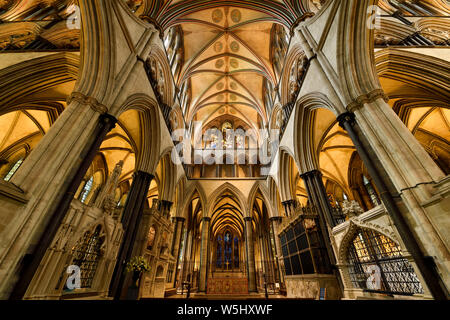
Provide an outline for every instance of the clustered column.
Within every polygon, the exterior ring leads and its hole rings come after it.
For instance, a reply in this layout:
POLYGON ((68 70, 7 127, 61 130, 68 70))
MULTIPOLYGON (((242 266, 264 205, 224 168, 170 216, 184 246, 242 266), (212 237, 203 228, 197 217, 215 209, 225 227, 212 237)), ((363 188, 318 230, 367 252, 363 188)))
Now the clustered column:
POLYGON ((202 220, 201 242, 200 263, 200 271, 199 288, 199 292, 206 292, 207 286, 208 265, 209 261, 209 245, 210 225, 211 217, 203 217, 202 220))
POLYGON ((175 217, 175 227, 173 239, 172 250, 172 255, 176 258, 174 282, 174 288, 176 285, 176 281, 178 274, 178 268, 180 252, 179 253, 180 248, 182 235, 185 219, 184 217, 175 217))
POLYGON ((122 243, 118 253, 117 260, 110 286, 109 295, 116 299, 120 299, 124 285, 125 280, 124 269, 127 263, 132 257, 133 249, 139 226, 142 219, 144 206, 147 199, 146 198, 150 184, 154 177, 154 176, 146 172, 138 171, 133 174, 133 180, 127 199, 123 212, 121 220, 124 232, 122 243))
POLYGON ((285 212, 288 217, 293 215, 295 212, 296 204, 295 200, 291 200, 293 199, 282 202, 282 204, 284 208, 285 212))
POLYGON ((331 248, 329 229, 333 228, 334 224, 332 216, 332 212, 323 182, 322 177, 322 173, 318 170, 313 170, 300 175, 304 182, 308 193, 308 197, 317 210, 319 217, 319 224, 321 237, 323 238, 333 273, 335 275, 342 292, 344 289, 343 283, 338 269, 336 265, 337 261, 332 246, 331 248))
POLYGON ((256 283, 256 277, 255 262, 254 245, 253 236, 252 217, 244 217, 245 223, 246 240, 247 262, 247 266, 248 286, 249 292, 257 292, 256 283))
POLYGON ((442 282, 441 278, 436 269, 432 257, 425 257, 420 247, 400 210, 394 200, 386 184, 361 140, 356 129, 357 124, 355 114, 350 112, 342 113, 337 119, 341 127, 346 130, 348 134, 355 146, 359 154, 375 184, 380 194, 381 199, 392 219, 407 249, 411 254, 419 269, 430 291, 435 299, 446 300, 448 295, 442 282))
POLYGON ((86 145, 82 153, 80 154, 81 162, 73 177, 65 190, 61 199, 50 215, 51 217, 39 241, 34 250, 33 254, 28 259, 29 263, 24 266, 22 270, 22 274, 9 299, 22 299, 41 261, 54 238, 68 210, 78 188, 82 181, 94 158, 97 153, 100 146, 106 136, 115 126, 117 119, 109 114, 100 115, 98 123, 92 135, 93 139, 91 143, 86 145))
POLYGON ((282 260, 281 247, 280 242, 278 236, 278 226, 281 221, 282 221, 282 217, 278 216, 280 217, 271 217, 270 219, 272 231, 274 237, 275 247, 275 258, 279 275, 280 282, 284 282, 282 270, 281 269, 284 264, 282 260))

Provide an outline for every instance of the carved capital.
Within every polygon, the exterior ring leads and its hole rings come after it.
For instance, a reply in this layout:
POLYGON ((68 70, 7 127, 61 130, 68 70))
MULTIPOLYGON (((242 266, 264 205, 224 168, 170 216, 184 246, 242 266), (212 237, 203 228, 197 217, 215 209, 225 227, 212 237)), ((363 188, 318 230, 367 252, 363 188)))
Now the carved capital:
POLYGON ((382 89, 377 89, 365 94, 364 94, 358 97, 346 107, 349 112, 352 112, 363 107, 365 103, 371 103, 379 99, 379 98, 383 98, 387 103, 389 101, 389 97, 386 95, 382 89))
POLYGON ((95 98, 86 96, 82 93, 78 92, 72 92, 72 93, 67 99, 67 104, 69 104, 73 101, 76 101, 82 104, 89 105, 90 108, 97 112, 101 114, 103 114, 107 113, 108 109, 106 106, 98 102, 95 98))
POLYGON ((272 222, 281 222, 282 220, 282 216, 277 216, 275 217, 271 217, 268 219, 272 222))

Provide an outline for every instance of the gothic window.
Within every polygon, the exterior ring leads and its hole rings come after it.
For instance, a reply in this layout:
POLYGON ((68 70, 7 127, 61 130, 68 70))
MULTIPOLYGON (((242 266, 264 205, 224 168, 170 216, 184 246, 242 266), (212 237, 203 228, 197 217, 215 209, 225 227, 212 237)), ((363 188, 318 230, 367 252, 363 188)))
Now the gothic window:
POLYGON ((80 268, 81 274, 81 288, 91 288, 93 281, 98 265, 99 260, 101 256, 101 251, 100 249, 103 243, 104 239, 100 234, 101 232, 101 226, 97 226, 94 232, 86 232, 81 240, 72 252, 73 256, 73 260, 72 264, 76 265, 80 268))
POLYGON ((11 168, 4 178, 4 181, 9 181, 15 173, 19 168, 23 162, 23 158, 21 159, 19 159, 11 168))
POLYGON ((215 127, 214 127, 210 129, 209 134, 210 141, 209 146, 206 147, 209 148, 214 149, 218 147, 219 141, 219 135, 220 131, 215 127))
POLYGON ((409 261, 403 257, 400 247, 389 238, 375 231, 366 229, 359 229, 356 234, 349 248, 348 257, 350 264, 349 271, 351 280, 354 286, 361 289, 385 292, 399 294, 408 294, 423 293, 423 288, 409 261))
POLYGON ((82 191, 80 197, 80 201, 83 203, 87 203, 85 202, 88 196, 92 189, 94 178, 93 180, 93 176, 90 177, 90 178, 85 184, 82 191))
POLYGON ((238 127, 235 133, 236 141, 236 147, 239 149, 244 149, 245 147, 245 132, 243 128, 242 127, 238 127))
POLYGON ((363 176, 363 181, 365 189, 368 194, 373 205, 376 206, 380 205, 381 203, 375 190, 371 183, 366 176, 363 176))
POLYGON ((229 134, 231 133, 230 130, 233 130, 233 126, 230 121, 225 121, 222 125, 222 136, 224 139, 224 144, 226 148, 232 148, 233 146, 233 134, 229 134))
POLYGON ((226 231, 226 232, 216 237, 216 252, 215 256, 216 258, 216 269, 226 271, 231 271, 239 268, 239 236, 235 235, 230 231, 226 231))

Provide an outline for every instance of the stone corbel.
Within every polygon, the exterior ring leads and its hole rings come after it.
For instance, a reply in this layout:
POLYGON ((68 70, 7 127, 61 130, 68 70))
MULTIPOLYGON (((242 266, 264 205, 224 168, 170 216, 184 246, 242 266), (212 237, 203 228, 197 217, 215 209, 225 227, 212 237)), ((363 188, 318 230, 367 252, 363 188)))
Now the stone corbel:
POLYGON ((303 22, 309 18, 310 18, 314 16, 314 13, 312 12, 307 12, 302 15, 303 16, 298 17, 294 23, 292 25, 290 29, 290 36, 292 37, 295 33, 297 27, 303 22))
POLYGON ((367 103, 371 103, 379 99, 379 98, 383 98, 384 101, 387 102, 389 101, 389 97, 386 95, 382 89, 376 89, 366 94, 361 95, 358 97, 346 107, 349 112, 353 112, 356 110, 361 108, 367 103))
POLYGON ((104 105, 98 102, 96 98, 86 96, 82 93, 78 92, 72 92, 72 93, 67 99, 67 104, 69 104, 73 101, 77 101, 81 104, 87 105, 93 110, 101 114, 104 114, 108 112, 108 108, 104 105))
POLYGON ((157 21, 153 18, 149 16, 145 15, 140 15, 139 18, 147 22, 153 26, 159 33, 159 35, 160 39, 164 41, 164 33, 163 29, 157 21))

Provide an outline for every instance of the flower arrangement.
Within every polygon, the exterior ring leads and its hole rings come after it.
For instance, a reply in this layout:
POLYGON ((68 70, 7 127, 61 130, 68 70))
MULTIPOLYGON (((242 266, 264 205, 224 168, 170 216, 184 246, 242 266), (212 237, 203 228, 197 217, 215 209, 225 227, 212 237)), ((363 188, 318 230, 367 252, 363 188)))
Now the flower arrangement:
POLYGON ((126 272, 136 272, 141 273, 147 271, 151 270, 150 269, 149 265, 146 259, 142 256, 135 256, 127 263, 126 268, 126 272))

